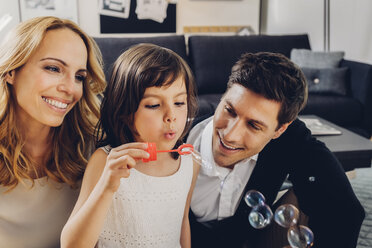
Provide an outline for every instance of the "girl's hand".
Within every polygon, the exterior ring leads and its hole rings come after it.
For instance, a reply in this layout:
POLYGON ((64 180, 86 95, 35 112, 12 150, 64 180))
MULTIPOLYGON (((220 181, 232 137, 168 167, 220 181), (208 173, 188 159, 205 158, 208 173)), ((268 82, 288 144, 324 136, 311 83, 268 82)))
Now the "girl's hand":
POLYGON ((104 191, 108 191, 113 193, 116 192, 120 184, 120 179, 129 177, 131 168, 135 167, 137 160, 149 157, 149 153, 145 151, 147 148, 147 143, 140 143, 128 143, 112 149, 108 155, 106 160, 106 164, 101 177, 99 183, 103 188, 104 191))

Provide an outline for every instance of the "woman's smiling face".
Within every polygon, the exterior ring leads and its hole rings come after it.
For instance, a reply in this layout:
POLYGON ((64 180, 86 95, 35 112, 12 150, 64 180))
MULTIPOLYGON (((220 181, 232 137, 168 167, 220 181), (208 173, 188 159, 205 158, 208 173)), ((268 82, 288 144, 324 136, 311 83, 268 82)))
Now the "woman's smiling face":
POLYGON ((39 46, 24 65, 16 70, 11 71, 7 77, 7 82, 13 86, 13 93, 16 103, 16 111, 17 119, 21 121, 21 125, 29 125, 33 124, 45 126, 54 127, 61 125, 66 115, 82 97, 83 91, 83 84, 87 75, 87 49, 81 37, 69 29, 65 28, 48 31, 39 46))

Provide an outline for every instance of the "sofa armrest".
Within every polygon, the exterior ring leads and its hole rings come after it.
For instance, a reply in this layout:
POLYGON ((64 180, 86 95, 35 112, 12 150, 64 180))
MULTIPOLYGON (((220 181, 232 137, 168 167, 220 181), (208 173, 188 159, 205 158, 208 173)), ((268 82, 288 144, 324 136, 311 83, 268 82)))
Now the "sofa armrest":
POLYGON ((363 117, 362 128, 369 132, 370 137, 372 133, 372 75, 372 65, 348 60, 343 60, 340 65, 342 67, 348 67, 350 70, 350 85, 351 93, 352 97, 356 99, 362 103, 363 107, 363 117))

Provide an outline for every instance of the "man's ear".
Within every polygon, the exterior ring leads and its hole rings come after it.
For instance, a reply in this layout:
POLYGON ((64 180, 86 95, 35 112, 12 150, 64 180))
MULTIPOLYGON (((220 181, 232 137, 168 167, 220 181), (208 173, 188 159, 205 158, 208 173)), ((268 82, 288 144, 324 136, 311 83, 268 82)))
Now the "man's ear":
POLYGON ((5 76, 5 81, 10 84, 13 85, 15 80, 15 70, 11 70, 13 71, 9 71, 5 76))
POLYGON ((288 127, 292 122, 293 121, 286 123, 282 124, 280 128, 277 130, 276 131, 274 137, 273 135, 273 139, 275 139, 279 137, 285 132, 288 127))

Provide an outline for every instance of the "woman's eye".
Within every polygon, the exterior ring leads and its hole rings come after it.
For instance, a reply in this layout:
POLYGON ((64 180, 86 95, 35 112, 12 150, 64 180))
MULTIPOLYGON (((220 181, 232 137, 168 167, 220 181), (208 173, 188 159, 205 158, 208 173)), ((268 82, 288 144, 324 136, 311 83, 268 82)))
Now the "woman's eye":
POLYGON ((60 72, 60 69, 56 66, 46 66, 45 69, 50 71, 53 72, 60 72))
POLYGON ((152 105, 145 105, 145 107, 151 109, 155 109, 159 107, 161 105, 159 104, 156 104, 152 105))
POLYGON ((76 75, 75 77, 77 81, 82 82, 84 82, 86 80, 86 76, 80 75, 76 75))

